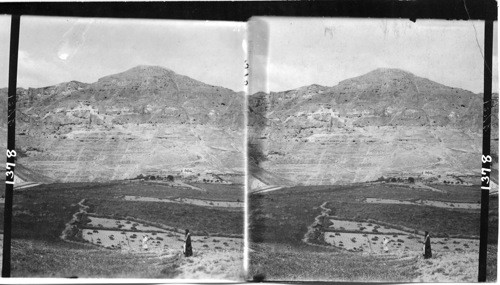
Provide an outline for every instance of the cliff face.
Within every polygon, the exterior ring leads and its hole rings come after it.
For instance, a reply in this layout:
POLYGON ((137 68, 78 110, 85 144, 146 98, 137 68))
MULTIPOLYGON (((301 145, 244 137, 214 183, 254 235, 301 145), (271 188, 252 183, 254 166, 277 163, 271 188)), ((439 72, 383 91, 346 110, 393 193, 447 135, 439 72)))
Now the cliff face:
MULTIPOLYGON (((378 69, 367 74, 340 82, 337 86, 331 87, 312 85, 289 91, 267 94, 259 93, 251 96, 249 102, 249 150, 250 160, 257 177, 260 171, 274 174, 295 184, 315 185, 320 184, 340 184, 375 180, 381 177, 403 177, 438 178, 451 181, 460 177, 476 175, 475 179, 479 181, 482 131, 482 96, 465 90, 449 87, 398 69, 378 69)), ((498 138, 498 123, 494 122, 492 138, 498 138)))
MULTIPOLYGON (((140 174, 164 176, 181 172, 195 174, 200 173, 243 174, 243 111, 244 96, 226 88, 208 85, 164 68, 152 66, 138 66, 122 73, 103 77, 94 83, 88 84, 74 81, 43 88, 18 89, 18 96, 16 129, 17 133, 16 146, 20 153, 18 163, 42 175, 61 181, 100 181, 133 178, 140 174)), ((3 88, 1 97, 6 97, 7 90, 3 88)))

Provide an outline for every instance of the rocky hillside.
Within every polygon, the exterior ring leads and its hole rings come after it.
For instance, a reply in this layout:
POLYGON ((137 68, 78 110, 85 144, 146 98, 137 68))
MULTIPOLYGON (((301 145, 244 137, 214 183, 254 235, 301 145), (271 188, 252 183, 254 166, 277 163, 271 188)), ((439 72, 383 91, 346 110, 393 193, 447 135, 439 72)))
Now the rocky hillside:
MULTIPOLYGON (((17 163, 46 177, 61 181, 100 181, 133 178, 141 174, 158 176, 183 175, 203 176, 207 173, 243 175, 243 111, 244 95, 225 88, 206 84, 161 67, 151 66, 139 66, 121 73, 104 77, 90 84, 73 81, 43 88, 18 89, 18 96, 16 129, 17 133, 16 146, 21 155, 17 163)), ((7 89, 1 89, 1 98, 6 98, 7 89)))
MULTIPOLYGON (((313 85, 288 91, 268 94, 258 93, 249 97, 249 159, 254 177, 258 178, 261 172, 271 173, 294 184, 316 185, 321 184, 341 184, 368 181, 391 177, 405 179, 412 177, 425 180, 459 183, 470 181, 478 183, 481 164, 480 159, 482 144, 482 96, 462 89, 449 87, 398 69, 378 69, 364 75, 345 80, 332 87, 313 85)), ((496 118, 492 139, 498 139, 498 118, 496 118)), ((263 182, 270 185, 274 181, 263 182)))

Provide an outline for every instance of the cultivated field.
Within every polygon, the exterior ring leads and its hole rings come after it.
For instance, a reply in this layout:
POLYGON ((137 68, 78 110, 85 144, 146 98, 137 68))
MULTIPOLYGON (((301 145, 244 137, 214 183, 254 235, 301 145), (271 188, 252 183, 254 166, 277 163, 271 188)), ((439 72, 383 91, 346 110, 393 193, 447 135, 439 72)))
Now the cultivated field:
POLYGON ((187 187, 166 183, 152 183, 145 181, 118 181, 106 183, 73 183, 45 184, 17 191, 14 196, 13 219, 12 277, 96 277, 155 278, 198 278, 239 280, 243 279, 243 207, 236 207, 244 198, 242 185, 211 184, 205 189, 201 183, 194 187, 187 187), (191 229, 194 257, 186 258, 181 254, 185 229, 191 229))
MULTIPOLYGON (((434 185, 422 187, 413 184, 365 183, 346 186, 299 186, 250 195, 250 232, 251 238, 250 263, 250 274, 256 280, 323 280, 346 281, 396 281, 401 282, 422 281, 477 282, 479 235, 479 213, 480 186, 450 186, 434 185), (422 254, 424 231, 430 231, 434 258, 424 261, 422 254), (389 240, 386 251, 383 244, 384 237, 389 240)), ((488 280, 496 280, 496 236, 490 234, 488 280)), ((498 199, 492 196, 491 204, 490 232, 494 233, 497 227, 498 199)))

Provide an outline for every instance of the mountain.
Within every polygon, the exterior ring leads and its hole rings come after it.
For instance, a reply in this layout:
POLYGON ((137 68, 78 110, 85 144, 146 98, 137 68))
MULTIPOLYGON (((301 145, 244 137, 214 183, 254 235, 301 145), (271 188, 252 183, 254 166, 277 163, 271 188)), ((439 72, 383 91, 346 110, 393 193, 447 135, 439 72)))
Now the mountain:
MULTIPOLYGON (((17 89, 18 99, 16 113, 16 147, 19 153, 18 164, 41 176, 60 181, 101 181, 134 178, 142 174, 159 176, 176 175, 187 175, 203 177, 207 174, 243 175, 244 96, 229 89, 206 84, 162 67, 152 66, 138 66, 124 72, 104 77, 90 84, 73 81, 42 88, 17 89)), ((6 98, 7 89, 1 89, 0 96, 6 98)))
MULTIPOLYGON (((363 75, 342 81, 337 85, 332 87, 313 85, 283 92, 259 93, 250 96, 248 105, 249 159, 253 169, 260 169, 297 184, 311 185, 326 184, 343 184, 378 180, 381 176, 405 179, 412 177, 423 180, 451 181, 455 183, 470 182, 478 183, 482 145, 482 96, 463 89, 449 87, 398 69, 378 69, 363 75)), ((492 138, 498 139, 498 117, 492 128, 492 138)))

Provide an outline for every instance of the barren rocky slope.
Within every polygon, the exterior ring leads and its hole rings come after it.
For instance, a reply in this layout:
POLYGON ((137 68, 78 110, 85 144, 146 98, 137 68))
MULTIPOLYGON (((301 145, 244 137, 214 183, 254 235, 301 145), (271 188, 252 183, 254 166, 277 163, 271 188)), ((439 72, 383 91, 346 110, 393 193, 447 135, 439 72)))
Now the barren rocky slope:
MULTIPOLYGON (((313 85, 283 92, 259 93, 249 96, 249 159, 253 177, 266 184, 282 184, 283 179, 292 184, 314 185, 323 184, 342 184, 376 180, 382 176, 406 179, 410 177, 425 180, 437 180, 458 183, 472 182, 479 183, 482 145, 482 96, 462 89, 449 87, 398 69, 378 69, 364 75, 345 80, 332 87, 313 85)), ((493 118, 492 137, 494 144, 498 139, 498 116, 493 118)), ((492 113, 498 112, 497 104, 492 113)))
MULTIPOLYGON (((190 175, 202 177, 207 173, 243 175, 243 111, 244 95, 225 88, 206 84, 161 67, 151 66, 139 66, 121 73, 100 78, 97 82, 89 84, 73 81, 43 88, 18 89, 16 144, 19 153, 18 164, 47 177, 60 181, 100 181, 133 178, 141 174, 158 176, 177 175, 190 175)), ((0 96, 6 98, 7 88, 1 90, 0 96)))

